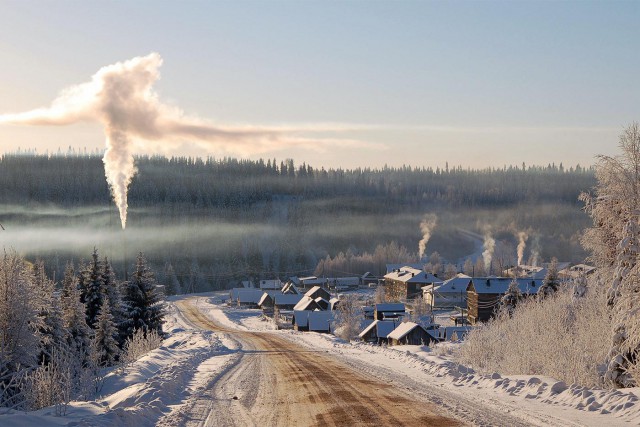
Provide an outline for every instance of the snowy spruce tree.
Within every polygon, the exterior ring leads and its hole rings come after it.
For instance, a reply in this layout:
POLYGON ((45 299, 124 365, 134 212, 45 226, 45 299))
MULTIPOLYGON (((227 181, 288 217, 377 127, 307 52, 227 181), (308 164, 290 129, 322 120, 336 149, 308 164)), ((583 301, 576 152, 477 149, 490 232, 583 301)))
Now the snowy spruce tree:
POLYGON ((68 263, 66 267, 62 284, 61 299, 62 314, 64 327, 67 333, 67 338, 70 350, 78 356, 88 353, 91 342, 91 330, 86 322, 86 310, 85 305, 81 300, 81 292, 79 288, 79 281, 72 264, 68 263))
POLYGON ((37 293, 34 297, 39 306, 38 315, 41 325, 38 331, 40 342, 40 353, 38 360, 43 363, 48 363, 53 349, 65 343, 66 341, 66 331, 63 324, 62 315, 59 298, 55 292, 55 283, 47 277, 45 271, 44 264, 41 260, 37 260, 32 266, 34 282, 37 293))
POLYGON ((522 296, 518 284, 517 280, 514 278, 510 283, 508 288, 506 292, 501 299, 501 303, 502 309, 506 311, 510 315, 512 315, 518 303, 522 296))
POLYGON ((141 329, 146 332, 154 331, 162 335, 162 328, 164 313, 163 295, 157 289, 157 283, 153 274, 149 268, 146 260, 141 252, 137 258, 135 270, 128 282, 124 284, 123 297, 123 305, 125 316, 125 320, 123 324, 127 332, 127 336, 131 337, 137 330, 141 329))
POLYGON ((113 365, 119 353, 119 349, 117 339, 118 335, 118 331, 112 315, 110 311, 110 304, 105 300, 98 315, 96 325, 94 341, 94 346, 97 353, 97 358, 99 366, 109 366, 113 365))
POLYGON ((82 302, 84 302, 86 309, 86 323, 94 330, 97 317, 105 297, 104 280, 104 269, 102 263, 99 258, 98 251, 94 248, 92 259, 82 270, 80 274, 80 287, 82 294, 82 302))
POLYGON ((551 262, 544 278, 543 282, 538 291, 538 298, 543 299, 554 294, 554 293, 558 291, 560 284, 558 272, 558 260, 554 257, 551 262))

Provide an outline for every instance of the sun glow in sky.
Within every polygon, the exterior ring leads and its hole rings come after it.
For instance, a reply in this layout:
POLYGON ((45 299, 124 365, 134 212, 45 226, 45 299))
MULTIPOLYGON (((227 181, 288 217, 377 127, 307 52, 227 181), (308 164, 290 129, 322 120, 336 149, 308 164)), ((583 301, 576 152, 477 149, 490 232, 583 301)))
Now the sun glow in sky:
MULTIPOLYGON (((479 167, 513 164, 593 164, 595 154, 615 154, 618 135, 627 124, 640 120, 639 54, 638 56, 640 2, 384 2, 312 2, 207 2, 203 1, 67 2, 5 1, 0 6, 0 52, 0 114, 18 113, 49 106, 64 88, 86 82, 102 67, 157 51, 162 57, 161 78, 154 87, 161 101, 193 117, 222 128, 246 127, 292 130, 305 144, 274 144, 267 150, 244 150, 239 154, 253 158, 290 158, 319 167, 379 167, 384 165, 441 166, 445 164, 479 167)), ((43 127, 0 125, 0 152, 37 148, 38 152, 105 147, 104 129, 99 123, 80 123, 67 126, 43 127)), ((232 147, 199 145, 185 138, 168 153, 165 145, 144 144, 140 152, 218 157, 240 152, 232 147)))

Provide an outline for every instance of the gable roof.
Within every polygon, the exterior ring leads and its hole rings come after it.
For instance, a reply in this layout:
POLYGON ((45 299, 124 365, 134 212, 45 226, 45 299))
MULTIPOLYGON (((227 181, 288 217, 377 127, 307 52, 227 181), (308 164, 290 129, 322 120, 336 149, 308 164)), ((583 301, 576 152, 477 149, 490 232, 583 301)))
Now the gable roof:
POLYGON ((330 329, 330 325, 333 318, 333 312, 328 311, 294 310, 294 323, 300 327, 308 327, 310 331, 325 331, 330 329))
POLYGON ((264 292, 259 289, 239 289, 237 298, 239 303, 255 303, 257 304, 260 300, 264 292))
POLYGON ((277 305, 294 305, 298 304, 303 297, 302 295, 296 294, 276 294, 274 300, 274 304, 277 305))
POLYGON ((423 268, 423 264, 419 263, 404 263, 402 264, 392 263, 390 264, 386 264, 386 270, 387 274, 390 273, 394 270, 396 270, 407 266, 415 269, 420 270, 423 268))
POLYGON ((439 293, 447 293, 462 292, 466 292, 467 287, 472 279, 471 277, 463 274, 458 274, 458 275, 439 284, 434 284, 434 292, 439 293))
MULTIPOLYGON (((510 284, 514 279, 510 278, 496 277, 486 277, 484 278, 472 278, 468 288, 468 290, 473 290, 479 294, 505 294, 510 284)), ((544 281, 540 279, 522 278, 516 279, 520 291, 524 294, 537 294, 539 288, 544 281)))
POLYGON ((312 299, 307 296, 302 296, 302 297, 298 303, 294 306, 294 310, 298 311, 307 310, 312 310, 318 308, 318 304, 312 299))
POLYGON ((392 332, 388 334, 387 338, 391 339, 400 340, 416 328, 420 328, 427 332, 422 326, 413 322, 405 322, 397 326, 392 332))
POLYGON ((384 278, 405 283, 418 283, 431 284, 436 282, 440 282, 442 281, 430 273, 427 273, 422 270, 417 269, 407 266, 401 268, 393 271, 384 276, 384 278))

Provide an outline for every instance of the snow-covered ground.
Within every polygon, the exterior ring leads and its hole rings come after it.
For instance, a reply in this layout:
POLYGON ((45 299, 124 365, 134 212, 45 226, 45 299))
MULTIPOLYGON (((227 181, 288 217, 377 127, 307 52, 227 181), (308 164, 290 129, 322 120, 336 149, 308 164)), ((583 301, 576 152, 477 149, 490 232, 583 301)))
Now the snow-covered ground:
MULTIPOLYGON (((616 391, 586 389, 542 377, 521 376, 479 375, 455 362, 443 351, 433 351, 427 347, 417 346, 382 347, 359 343, 347 343, 333 336, 313 333, 301 333, 289 330, 274 331, 273 323, 261 319, 260 311, 228 308, 221 304, 224 293, 189 296, 203 313, 220 324, 242 330, 257 330, 280 334, 310 348, 325 350, 355 369, 372 375, 419 394, 421 384, 428 383, 442 391, 440 396, 432 396, 434 400, 453 412, 487 408, 495 412, 508 413, 532 425, 585 425, 589 426, 640 425, 639 389, 616 391), (464 400, 467 405, 457 405, 464 400)), ((233 365, 238 357, 238 343, 232 336, 199 330, 185 320, 171 303, 165 328, 171 334, 162 347, 149 353, 122 372, 110 372, 99 397, 93 402, 71 402, 64 417, 55 417, 53 407, 27 413, 13 411, 7 414, 0 409, 0 425, 8 427, 54 425, 95 426, 181 426, 184 410, 233 365)), ((467 413, 462 419, 473 420, 473 413, 467 413)))

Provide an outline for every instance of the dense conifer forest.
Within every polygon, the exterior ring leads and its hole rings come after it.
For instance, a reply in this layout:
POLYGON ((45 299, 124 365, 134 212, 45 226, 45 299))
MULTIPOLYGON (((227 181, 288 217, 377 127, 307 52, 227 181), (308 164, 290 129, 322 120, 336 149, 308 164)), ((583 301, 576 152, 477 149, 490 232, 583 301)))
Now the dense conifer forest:
POLYGON ((422 217, 429 212, 438 217, 425 253, 437 252, 449 263, 461 265, 463 258, 476 250, 477 242, 466 232, 492 236, 499 243, 495 254, 515 263, 518 231, 526 231, 528 238, 525 260, 535 252, 545 261, 554 256, 561 260, 580 261, 585 255, 578 242, 580 231, 590 223, 577 196, 595 185, 594 169, 550 164, 546 166, 506 166, 476 170, 453 167, 435 168, 327 169, 295 164, 292 160, 253 160, 146 156, 136 158, 137 173, 130 186, 127 230, 123 232, 107 186, 101 156, 68 154, 51 155, 10 154, 0 157, 0 221, 7 230, 1 233, 3 248, 14 248, 29 258, 45 258, 47 267, 61 273, 68 258, 78 259, 96 247, 113 261, 118 276, 138 251, 144 251, 161 278, 175 275, 184 290, 201 290, 225 286, 230 281, 248 277, 269 277, 313 273, 319 261, 342 253, 359 254, 393 242, 415 254, 423 236, 419 226, 422 217))

